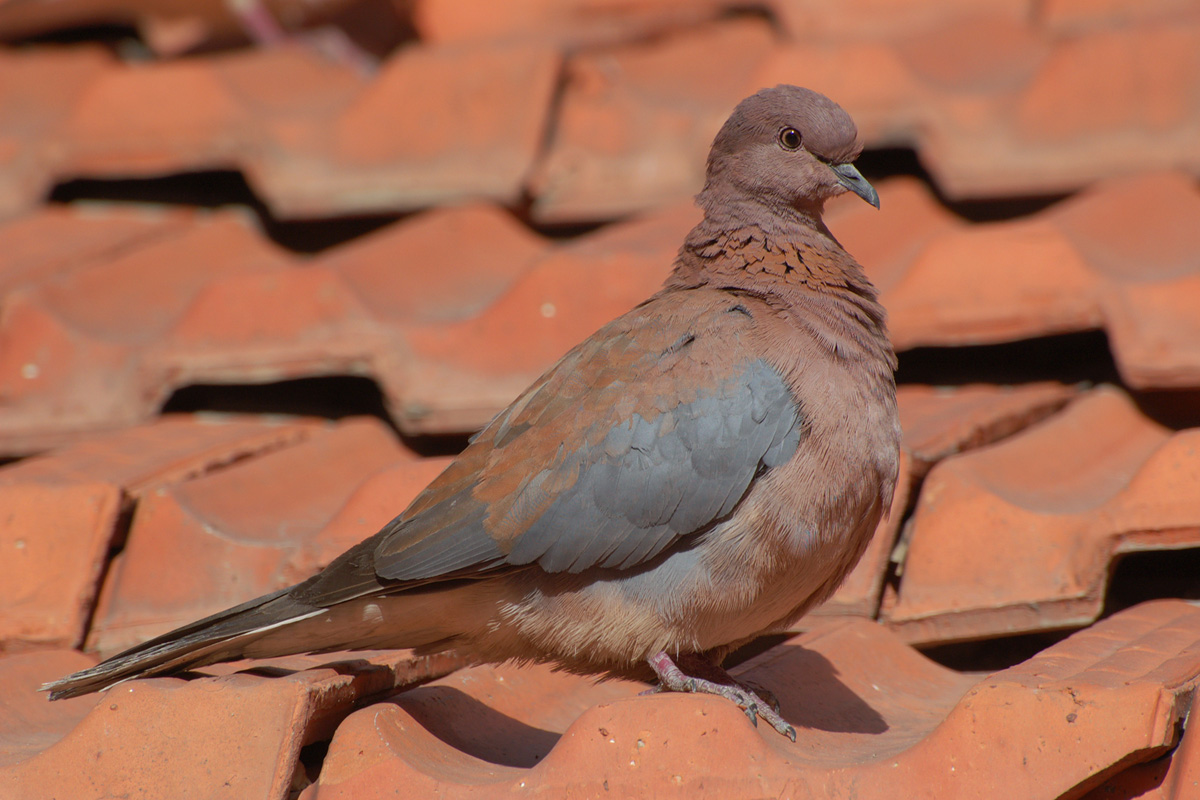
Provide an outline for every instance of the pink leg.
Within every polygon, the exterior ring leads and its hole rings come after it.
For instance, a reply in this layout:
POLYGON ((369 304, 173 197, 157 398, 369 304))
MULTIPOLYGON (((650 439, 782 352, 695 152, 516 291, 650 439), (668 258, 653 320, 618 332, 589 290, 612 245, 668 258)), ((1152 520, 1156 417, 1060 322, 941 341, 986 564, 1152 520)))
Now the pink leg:
POLYGON ((659 686, 650 691, 670 691, 714 694, 731 700, 744 710, 751 722, 757 726, 758 717, 762 717, 777 731, 796 742, 796 730, 779 715, 776 704, 765 701, 760 693, 737 681, 721 668, 708 662, 699 656, 690 655, 677 657, 694 671, 709 674, 711 679, 687 673, 666 652, 660 652, 646 659, 659 680, 659 686))

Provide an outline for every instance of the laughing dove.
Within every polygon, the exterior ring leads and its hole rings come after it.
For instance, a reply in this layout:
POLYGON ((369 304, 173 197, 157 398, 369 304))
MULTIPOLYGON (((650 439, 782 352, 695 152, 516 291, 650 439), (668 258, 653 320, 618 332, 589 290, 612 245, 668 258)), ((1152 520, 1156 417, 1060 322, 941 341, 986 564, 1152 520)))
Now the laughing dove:
POLYGON ((698 203, 706 216, 687 236, 663 289, 574 348, 497 416, 399 516, 308 580, 177 629, 48 686, 52 699, 85 694, 129 678, 161 674, 239 658, 369 648, 414 648, 421 653, 452 649, 474 662, 549 662, 578 673, 657 678, 659 689, 719 693, 794 739, 796 733, 756 691, 735 681, 718 666, 726 653, 763 633, 785 629, 835 590, 863 553, 894 492, 900 439, 893 374, 896 363, 874 287, 821 221, 825 201, 849 190, 878 207, 876 192, 851 163, 860 151, 853 122, 837 104, 808 89, 778 85, 743 100, 715 137, 698 203))

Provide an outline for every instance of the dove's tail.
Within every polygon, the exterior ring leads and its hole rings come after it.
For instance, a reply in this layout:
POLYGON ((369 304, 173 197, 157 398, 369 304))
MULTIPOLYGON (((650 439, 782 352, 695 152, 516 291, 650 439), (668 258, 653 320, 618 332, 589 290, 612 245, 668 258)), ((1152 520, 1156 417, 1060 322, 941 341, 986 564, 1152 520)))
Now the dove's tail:
POLYGON ((291 587, 258 598, 179 628, 131 648, 93 667, 42 685, 41 690, 50 692, 50 700, 73 697, 101 690, 126 679, 156 675, 246 657, 265 657, 299 652, 287 645, 287 638, 282 637, 278 647, 262 647, 263 642, 272 631, 324 614, 327 609, 303 605, 288 596, 291 587))

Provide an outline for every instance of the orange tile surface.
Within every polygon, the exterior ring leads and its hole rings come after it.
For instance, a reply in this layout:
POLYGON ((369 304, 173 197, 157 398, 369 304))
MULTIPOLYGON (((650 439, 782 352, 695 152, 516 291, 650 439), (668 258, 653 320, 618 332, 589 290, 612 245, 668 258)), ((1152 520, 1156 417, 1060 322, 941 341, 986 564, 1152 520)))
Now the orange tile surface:
MULTIPOLYGON (((0 411, 0 447, 13 454, 38 449, 79 431, 134 423, 151 416, 174 389, 193 383, 259 382, 342 372, 372 375, 381 386, 397 426, 414 433, 462 432, 478 428, 573 344, 658 289, 680 239, 698 213, 683 202, 558 244, 545 240, 493 205, 469 205, 431 211, 304 262, 277 249, 232 211, 196 218, 166 213, 110 258, 89 256, 82 238, 79 264, 50 252, 17 258, 0 320, 0 382, 10 400, 0 411), (433 255, 446 236, 460 243, 453 258, 433 255), (174 270, 156 269, 163 257, 172 257, 174 270), (489 341, 494 351, 477 351, 478 341, 489 341)), ((991 343, 1100 328, 1109 332, 1117 365, 1131 385, 1142 389, 1200 386, 1200 334, 1190 309, 1200 302, 1200 267, 1191 220, 1200 210, 1200 188, 1176 172, 1110 182, 1028 219, 970 226, 937 209, 928 193, 903 180, 882 183, 883 213, 835 205, 829 223, 871 267, 889 311, 891 335, 898 348, 991 343), (1142 214, 1149 222, 1134 232, 1118 233, 1112 219, 1121 214, 1142 214)), ((0 229, 18 244, 43 222, 31 217, 0 229)))
POLYGON ((530 189, 535 198, 532 214, 540 222, 604 219, 649 209, 693 195, 703 183, 705 161, 713 136, 745 91, 753 71, 774 43, 770 27, 765 21, 749 19, 708 25, 659 40, 582 54, 568 61, 562 90, 563 96, 550 145, 531 178, 530 189))
POLYGON ((907 640, 918 642, 948 641, 1088 624, 1101 613, 1107 581, 1115 559, 1126 553, 1200 546, 1200 428, 1172 432, 1144 417, 1121 391, 1104 386, 1076 400, 1065 411, 994 446, 947 459, 930 470, 913 516, 898 594, 883 606, 882 617, 907 640), (969 526, 987 535, 964 536, 961 531, 969 526), (990 577, 1005 574, 1003 582, 990 577))
POLYGON ((870 144, 915 146, 947 196, 1070 191, 1106 175, 1165 168, 1200 169, 1200 15, 1169 4, 1119 25, 1070 25, 1071 10, 1052 7, 1044 26, 1024 0, 991 0, 983 7, 958 3, 862 3, 867 21, 845 8, 832 13, 811 3, 778 1, 782 30, 749 16, 697 24, 718 14, 722 3, 568 4, 523 3, 511 16, 441 3, 417 3, 412 22, 427 40, 400 49, 383 62, 374 78, 363 77, 351 58, 338 61, 297 43, 227 56, 125 68, 96 51, 9 53, 11 87, 0 86, 0 107, 11 109, 0 129, 12 166, 0 188, 0 213, 28 209, 54 179, 235 167, 242 170, 278 216, 409 209, 476 196, 516 205, 529 174, 536 218, 549 221, 608 219, 687 196, 699 188, 695 154, 702 156, 713 129, 738 98, 764 85, 798 80, 843 102, 870 144), (63 90, 50 96, 22 94, 20 75, 54 73, 63 90), (472 115, 460 120, 444 113, 443 97, 462 98, 472 115), (269 79, 288 71, 291 82, 269 79))
POLYGON ((567 46, 580 46, 634 39, 701 22, 736 6, 728 0, 648 0, 638 3, 630 3, 619 0, 514 0, 501 7, 483 0, 420 0, 413 4, 413 22, 422 40, 436 42, 455 42, 513 38, 531 38, 554 41, 567 46))
POLYGON ((900 476, 889 514, 880 523, 872 540, 862 558, 833 596, 798 622, 798 629, 805 629, 824 617, 875 617, 878 613, 898 536, 908 508, 916 499, 920 483, 933 464, 951 455, 993 443, 1041 420, 1066 404, 1074 393, 1072 388, 1056 384, 1034 384, 1021 387, 969 386, 956 388, 910 385, 898 387, 897 397, 904 436, 901 455, 900 476))
POLYGON ((1200 796, 1200 738, 1188 714, 1200 672, 1200 313, 1200 6, 1190 0, 773 0, 755 5, 724 0, 170 0, 0 1, 0 798, 180 797, 363 798, 406 796, 964 797, 1189 800, 1200 796), (794 745, 717 697, 640 694, 645 684, 574 677, 537 666, 464 667, 456 658, 368 652, 217 665, 190 676, 128 682, 99 695, 49 703, 36 687, 170 627, 306 577, 399 513, 476 430, 576 342, 657 290, 698 211, 693 204, 713 132, 743 95, 782 81, 822 90, 852 113, 867 149, 859 163, 880 192, 881 211, 848 196, 830 202, 825 221, 879 288, 900 357, 901 476, 891 511, 845 584, 783 639, 760 640, 735 673, 774 691, 800 734, 794 745))
POLYGON ((346 64, 333 63, 309 49, 267 50, 202 59, 124 66, 91 51, 65 54, 52 65, 63 88, 50 99, 29 95, 17 81, 32 72, 42 74, 47 52, 4 53, 8 87, 0 83, 0 142, 12 140, 14 165, 0 182, 0 215, 16 213, 34 203, 53 181, 77 177, 123 177, 205 169, 240 168, 278 216, 419 208, 430 204, 480 197, 515 203, 539 146, 559 66, 559 53, 545 45, 531 44, 489 44, 467 51, 450 46, 407 48, 391 57, 369 82, 346 64), (469 100, 472 116, 461 120, 445 118, 443 97, 469 100), (262 80, 261 75, 289 73, 290 80, 262 80))
POLYGON ((405 488, 389 499, 393 506, 381 514, 375 504, 364 505, 355 493, 368 477, 395 464, 414 460, 376 420, 349 420, 327 430, 315 431, 300 442, 158 490, 138 503, 122 552, 113 559, 97 604, 86 647, 108 655, 187 622, 297 582, 316 572, 349 546, 370 535, 399 512, 445 463, 437 458, 421 462, 415 481, 409 468, 406 481, 389 480, 389 489, 405 488), (341 535, 326 538, 324 531, 340 516, 341 535))
POLYGON ((399 785, 411 792, 449 797, 498 797, 530 792, 566 796, 637 796, 651 786, 660 795, 695 797, 817 796, 843 798, 968 796, 1046 798, 1075 795, 1129 763, 1153 759, 1173 747, 1200 673, 1198 610, 1188 604, 1168 601, 1137 607, 1071 637, 1025 663, 981 679, 953 672, 926 660, 871 622, 837 623, 788 641, 747 663, 735 674, 772 688, 800 734, 794 744, 764 727, 755 729, 734 706, 718 698, 678 695, 634 696, 640 685, 590 684, 586 680, 506 669, 468 669, 351 715, 336 732, 321 776, 303 798, 386 797, 399 785), (1025 735, 997 738, 998 728, 1025 735))
MULTIPOLYGON (((63 0, 55 2, 7 3, 0 9, 0 38, 35 36, 53 33, 58 29, 78 26, 134 24, 149 47, 159 54, 168 56, 200 47, 233 42, 244 42, 255 37, 247 22, 247 12, 255 7, 254 2, 231 6, 221 0, 63 0)), ((327 23, 354 7, 363 5, 361 0, 268 0, 258 5, 283 30, 296 30, 327 23)))
MULTIPOLYGON (((30 661, 13 669, 16 679, 5 684, 6 702, 37 708, 21 724, 53 742, 36 753, 11 753, 16 761, 0 767, 0 793, 13 797, 142 797, 285 798, 296 782, 305 783, 299 760, 301 747, 329 735, 353 704, 451 670, 457 663, 443 657, 413 660, 404 650, 383 654, 366 652, 345 657, 297 657, 262 662, 255 675, 241 672, 188 682, 173 677, 121 685, 98 697, 81 698, 68 707, 78 721, 62 736, 30 677, 30 661), (90 765, 85 769, 63 769, 62 764, 90 765)), ((59 652, 27 656, 41 664, 41 673, 67 665, 59 652)), ((69 713, 50 706, 57 715, 69 713)))
POLYGON ((0 605, 6 610, 0 618, 0 652, 38 646, 77 646, 83 641, 110 549, 124 534, 122 516, 145 497, 166 487, 222 467, 225 463, 294 444, 314 434, 318 426, 311 422, 278 422, 223 418, 203 419, 165 418, 147 425, 89 439, 53 454, 0 467, 0 506, 7 510, 0 518, 0 550, 9 556, 0 560, 0 605))

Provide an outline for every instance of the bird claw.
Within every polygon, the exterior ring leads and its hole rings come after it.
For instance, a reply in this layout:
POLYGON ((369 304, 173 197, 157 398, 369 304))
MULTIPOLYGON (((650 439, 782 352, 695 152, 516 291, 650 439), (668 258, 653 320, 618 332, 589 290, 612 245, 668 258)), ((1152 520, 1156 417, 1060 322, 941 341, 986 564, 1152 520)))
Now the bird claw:
POLYGON ((757 727, 759 717, 768 722, 777 732, 788 737, 792 742, 796 742, 796 729, 782 718, 778 698, 771 692, 739 682, 714 665, 707 665, 713 674, 725 678, 727 682, 696 677, 684 673, 666 653, 659 653, 647 660, 659 679, 659 685, 641 694, 646 694, 669 691, 712 694, 724 697, 735 703, 745 712, 751 723, 757 727))
POLYGON ((755 683, 738 681, 734 683, 748 694, 754 696, 761 703, 772 710, 777 714, 781 714, 781 705, 776 695, 771 691, 755 683))

